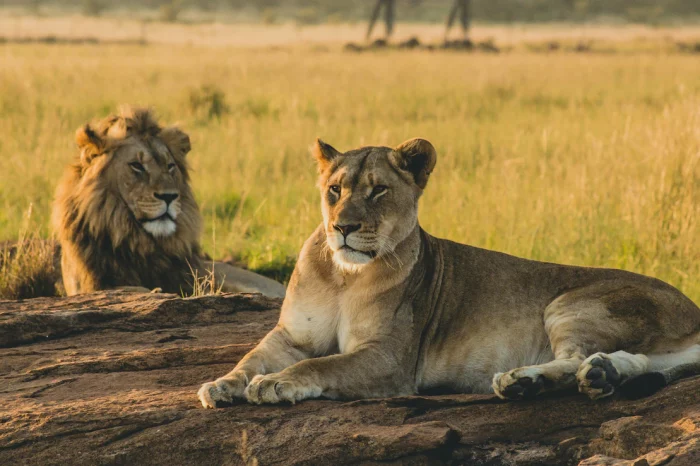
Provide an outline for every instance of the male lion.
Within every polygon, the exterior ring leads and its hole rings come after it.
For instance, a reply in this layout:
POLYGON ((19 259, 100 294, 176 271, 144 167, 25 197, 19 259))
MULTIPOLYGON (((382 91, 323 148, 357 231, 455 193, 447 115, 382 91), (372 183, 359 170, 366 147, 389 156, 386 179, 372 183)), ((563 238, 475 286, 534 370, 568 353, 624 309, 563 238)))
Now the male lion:
POLYGON ((243 396, 253 403, 293 402, 311 397, 358 398, 406 395, 438 389, 477 393, 495 392, 500 398, 515 399, 574 386, 593 399, 609 396, 626 380, 653 371, 662 378, 679 374, 678 368, 700 368, 700 309, 676 289, 658 280, 619 270, 576 267, 532 261, 432 237, 420 228, 417 219, 418 200, 436 163, 436 151, 428 141, 414 138, 393 149, 386 147, 365 147, 342 154, 319 140, 313 150, 319 166, 323 222, 304 245, 290 283, 278 325, 224 377, 203 385, 197 394, 204 407, 216 407, 243 396))
MULTIPOLYGON (((212 264, 203 260, 198 242, 201 228, 201 217, 190 187, 188 169, 185 157, 190 150, 189 136, 176 127, 161 128, 148 110, 124 108, 120 114, 80 128, 75 135, 80 152, 79 160, 68 168, 58 187, 53 212, 53 225, 62 246, 62 271, 64 287, 68 295, 105 289, 122 288, 143 291, 156 288, 172 293, 189 292, 193 289, 193 270, 201 277, 208 274, 212 264)), ((283 297, 286 291, 281 284, 248 271, 217 263, 213 270, 224 291, 260 292, 272 297, 283 297)))

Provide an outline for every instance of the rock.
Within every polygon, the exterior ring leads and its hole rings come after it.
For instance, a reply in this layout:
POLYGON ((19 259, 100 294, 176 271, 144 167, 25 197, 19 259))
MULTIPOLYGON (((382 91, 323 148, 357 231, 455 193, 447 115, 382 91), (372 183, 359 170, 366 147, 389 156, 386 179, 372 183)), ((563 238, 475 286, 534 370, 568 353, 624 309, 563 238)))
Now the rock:
POLYGON ((504 402, 493 396, 455 394, 348 401, 312 400, 292 405, 256 406, 240 403, 226 409, 202 410, 195 393, 200 384, 224 374, 276 324, 280 301, 255 295, 225 295, 183 299, 174 295, 104 292, 73 297, 0 302, 0 464, 155 464, 380 464, 559 465, 700 465, 700 377, 687 378, 647 398, 632 401, 619 397, 595 403, 573 392, 524 402, 504 402))
POLYGON ((354 52, 360 52, 364 51, 362 46, 352 42, 351 42, 344 44, 344 49, 345 51, 354 52))
POLYGON ((471 40, 467 39, 460 40, 446 40, 441 46, 446 49, 457 50, 471 50, 474 48, 474 44, 471 40))
POLYGON ((398 44, 398 48, 401 49, 413 49, 421 47, 421 43, 419 39, 418 38, 414 36, 398 44))
POLYGON ((641 452, 653 451, 682 438, 685 432, 681 427, 645 422, 641 415, 621 418, 603 423, 600 429, 600 437, 591 441, 588 447, 589 451, 603 454, 610 457, 635 459, 641 452))
POLYGON ((387 48, 389 45, 388 41, 384 39, 377 39, 372 42, 370 47, 376 49, 380 49, 387 48))
POLYGON ((700 41, 696 42, 681 42, 677 43, 678 50, 682 52, 689 53, 700 53, 700 41))

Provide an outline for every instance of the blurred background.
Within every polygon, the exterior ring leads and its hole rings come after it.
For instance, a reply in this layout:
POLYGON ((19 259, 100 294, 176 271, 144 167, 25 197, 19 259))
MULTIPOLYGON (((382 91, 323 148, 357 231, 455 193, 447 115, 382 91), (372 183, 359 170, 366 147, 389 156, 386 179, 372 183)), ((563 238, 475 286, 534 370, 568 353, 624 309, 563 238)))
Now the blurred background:
MULTIPOLYGON (((260 22, 268 24, 291 21, 306 24, 329 22, 365 21, 375 6, 377 0, 122 0, 118 2, 105 0, 5 0, 0 4, 8 10, 18 13, 50 15, 59 14, 82 14, 90 16, 103 15, 164 21, 176 21, 197 22, 201 21, 260 22)), ((696 21, 700 8, 696 0, 470 0, 472 15, 481 22, 494 23, 546 22, 557 21, 584 22, 597 21, 611 23, 675 24, 696 21)), ((417 22, 444 22, 455 0, 396 0, 396 21, 417 22)))
MULTIPOLYGON (((679 27, 697 24, 700 20, 700 2, 694 0, 366 0, 124 0, 117 2, 105 0, 3 0, 0 4, 0 37, 8 40, 32 37, 117 40, 135 40, 155 42, 205 43, 209 45, 278 45, 299 42, 361 40, 371 30, 375 37, 384 37, 393 32, 400 38, 420 36, 421 40, 443 38, 446 24, 460 38, 471 25, 511 28, 521 26, 567 24, 566 29, 569 34, 575 33, 575 28, 595 25, 607 29, 591 33, 611 36, 610 30, 635 24, 658 28, 679 27), (231 28, 225 26, 263 25, 268 27, 267 31, 231 28), (174 24, 201 26, 187 31, 165 27, 174 24), (112 22, 95 22, 96 17, 112 22)), ((510 41, 524 38, 508 36, 509 30, 501 31, 497 38, 510 41)))
POLYGON ((436 235, 529 258, 573 264, 618 267, 666 279, 700 302, 700 3, 696 0, 375 0, 357 1, 325 0, 3 0, 0 4, 0 298, 52 293, 33 286, 32 276, 57 273, 48 221, 54 189, 66 165, 78 156, 72 136, 82 123, 114 113, 121 104, 152 106, 163 123, 179 123, 192 137, 193 186, 205 219, 204 249, 213 257, 229 259, 285 282, 289 277, 301 245, 321 219, 315 169, 308 147, 320 136, 342 151, 366 144, 395 145, 416 135, 431 140, 438 150, 438 163, 422 201, 420 216, 424 229, 436 235))

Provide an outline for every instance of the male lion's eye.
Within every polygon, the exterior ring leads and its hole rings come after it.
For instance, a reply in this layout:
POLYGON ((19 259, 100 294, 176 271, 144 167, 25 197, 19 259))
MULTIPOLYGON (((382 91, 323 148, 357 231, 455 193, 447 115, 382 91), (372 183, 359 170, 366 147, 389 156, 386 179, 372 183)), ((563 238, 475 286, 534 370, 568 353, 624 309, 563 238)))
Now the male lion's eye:
POLYGON ((339 195, 341 191, 341 187, 338 185, 331 185, 329 188, 329 190, 333 193, 337 195, 339 195))
POLYGON ((144 167, 141 163, 137 162, 133 162, 129 163, 129 165, 135 172, 140 173, 145 172, 145 168, 144 167))
POLYGON ((170 163, 168 166, 168 170, 171 172, 173 172, 175 169, 176 165, 174 163, 170 163))
POLYGON ((378 185, 373 188, 373 189, 370 195, 371 198, 375 198, 385 193, 388 189, 388 187, 383 185, 378 185))

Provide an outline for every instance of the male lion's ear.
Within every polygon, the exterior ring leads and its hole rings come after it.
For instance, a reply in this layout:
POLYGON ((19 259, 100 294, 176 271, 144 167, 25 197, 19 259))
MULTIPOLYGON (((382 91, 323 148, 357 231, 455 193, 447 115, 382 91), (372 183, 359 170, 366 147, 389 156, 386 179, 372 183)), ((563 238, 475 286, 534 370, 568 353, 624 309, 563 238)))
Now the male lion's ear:
POLYGON ((90 124, 87 124, 76 131, 75 140, 81 152, 80 157, 81 163, 86 166, 97 156, 103 153, 105 147, 105 143, 104 139, 100 137, 90 124))
POLYGON ((429 176, 435 167, 437 155, 435 148, 429 141, 419 138, 415 138, 404 142, 395 148, 393 154, 394 159, 397 164, 402 170, 406 170, 412 174, 417 185, 422 189, 426 187, 429 176))
POLYGON ((342 154, 330 145, 321 140, 322 139, 317 139, 312 150, 312 154, 317 161, 320 171, 324 170, 333 160, 342 154))
POLYGON ((167 127, 158 132, 158 136, 166 145, 173 155, 183 157, 192 150, 189 136, 177 127, 167 127))

